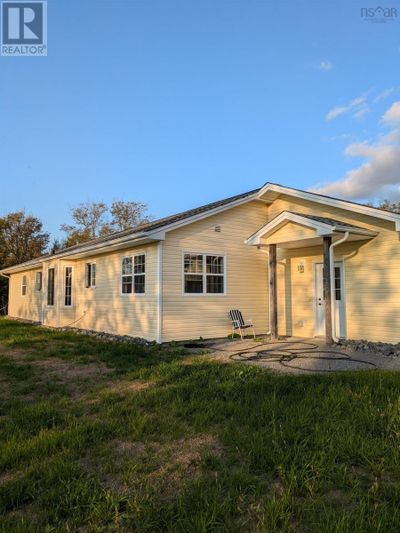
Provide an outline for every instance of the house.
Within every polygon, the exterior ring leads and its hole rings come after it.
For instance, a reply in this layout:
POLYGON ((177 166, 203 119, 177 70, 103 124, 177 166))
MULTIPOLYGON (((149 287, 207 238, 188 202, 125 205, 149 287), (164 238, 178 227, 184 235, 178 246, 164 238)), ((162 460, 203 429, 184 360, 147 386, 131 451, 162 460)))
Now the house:
POLYGON ((343 338, 390 342, 400 342, 400 215, 375 208, 267 182, 262 188, 87 242, 4 270, 0 274, 9 277, 9 315, 43 323, 50 326, 68 326, 142 337, 159 342, 190 339, 224 337, 232 331, 228 315, 229 309, 240 309, 245 317, 254 321, 256 332, 307 337, 325 335, 328 343, 343 338))

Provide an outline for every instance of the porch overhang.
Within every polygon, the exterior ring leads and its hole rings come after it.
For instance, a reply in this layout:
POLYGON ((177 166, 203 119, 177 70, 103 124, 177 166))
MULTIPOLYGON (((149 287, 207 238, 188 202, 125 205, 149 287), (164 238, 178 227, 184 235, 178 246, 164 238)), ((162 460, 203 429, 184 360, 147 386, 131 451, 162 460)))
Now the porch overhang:
POLYGON ((324 237, 330 236, 333 242, 337 241, 342 238, 345 233, 349 234, 347 241, 355 241, 373 239, 378 233, 344 222, 328 218, 288 211, 284 211, 272 220, 263 226, 246 240, 245 243, 251 246, 267 246, 271 244, 275 244, 282 248, 301 248, 322 245, 324 237), (283 229, 289 226, 289 232, 283 229))

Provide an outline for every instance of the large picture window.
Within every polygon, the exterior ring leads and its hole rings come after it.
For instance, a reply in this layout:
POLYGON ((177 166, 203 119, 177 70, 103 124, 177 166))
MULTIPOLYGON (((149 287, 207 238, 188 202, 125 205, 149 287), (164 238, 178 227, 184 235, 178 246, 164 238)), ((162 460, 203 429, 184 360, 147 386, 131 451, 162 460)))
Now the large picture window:
POLYGON ((47 305, 49 306, 53 306, 54 304, 54 297, 55 277, 55 269, 53 268, 49 268, 48 270, 47 291, 47 305))
POLYGON ((66 267, 65 270, 65 283, 64 302, 65 306, 69 307, 72 306, 72 267, 66 267))
POLYGON ((184 294, 225 294, 225 260, 224 256, 205 254, 199 254, 185 253, 183 266, 184 274, 184 294))
POLYGON ((131 257, 124 257, 122 260, 122 269, 121 280, 122 294, 129 294, 133 293, 138 294, 145 294, 146 259, 145 253, 131 257))

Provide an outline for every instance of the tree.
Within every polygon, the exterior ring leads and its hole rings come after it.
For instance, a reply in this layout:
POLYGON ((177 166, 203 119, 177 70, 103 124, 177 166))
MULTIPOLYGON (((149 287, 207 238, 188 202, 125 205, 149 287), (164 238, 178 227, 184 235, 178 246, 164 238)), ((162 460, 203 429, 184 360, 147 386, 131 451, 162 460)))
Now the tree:
POLYGON ((72 218, 75 223, 71 225, 67 224, 61 225, 60 229, 68 234, 64 244, 64 246, 70 246, 96 238, 103 234, 107 231, 105 218, 108 208, 106 204, 102 202, 88 202, 79 204, 77 207, 71 209, 70 211, 72 218))
POLYGON ((400 202, 391 202, 388 200, 383 200, 378 207, 381 209, 399 214, 400 214, 400 202))
POLYGON ((68 234, 63 244, 64 247, 72 246, 102 236, 107 235, 113 232, 131 228, 141 223, 148 222, 152 218, 144 215, 148 207, 144 204, 139 202, 116 200, 109 207, 103 202, 96 203, 92 202, 83 203, 76 207, 71 209, 71 214, 74 224, 64 224, 59 228, 68 234))
MULTIPOLYGON (((41 221, 37 218, 31 215, 26 215, 25 211, 17 211, 0 218, 0 269, 12 266, 38 257, 44 254, 49 241, 49 233, 43 231, 43 226, 41 221)), ((3 308, 7 300, 7 281, 2 276, 0 279, 0 308, 3 308)))
POLYGON ((24 211, 20 211, 11 213, 0 219, 0 261, 3 268, 24 262, 39 257, 44 253, 49 241, 49 233, 43 231, 43 224, 39 219, 30 215, 26 215, 24 211))
POLYGON ((147 205, 139 202, 131 201, 116 200, 111 205, 110 211, 112 216, 112 227, 117 231, 126 230, 142 223, 148 222, 153 218, 149 216, 145 216, 145 212, 147 211, 147 205))

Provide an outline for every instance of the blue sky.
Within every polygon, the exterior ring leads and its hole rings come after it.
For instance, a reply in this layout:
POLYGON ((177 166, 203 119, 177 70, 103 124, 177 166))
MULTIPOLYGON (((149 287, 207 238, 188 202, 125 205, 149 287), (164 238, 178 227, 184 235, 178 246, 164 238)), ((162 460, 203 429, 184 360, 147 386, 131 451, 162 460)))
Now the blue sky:
POLYGON ((399 15, 395 21, 375 25, 362 19, 361 8, 374 3, 340 0, 334 2, 243 0, 48 0, 48 57, 26 58, 0 57, 0 213, 23 208, 39 217, 55 236, 61 223, 69 221, 69 208, 83 201, 139 200, 148 204, 150 213, 158 217, 251 189, 270 181, 306 189, 311 188, 354 199, 400 198, 400 84, 400 2, 391 0, 399 15))

